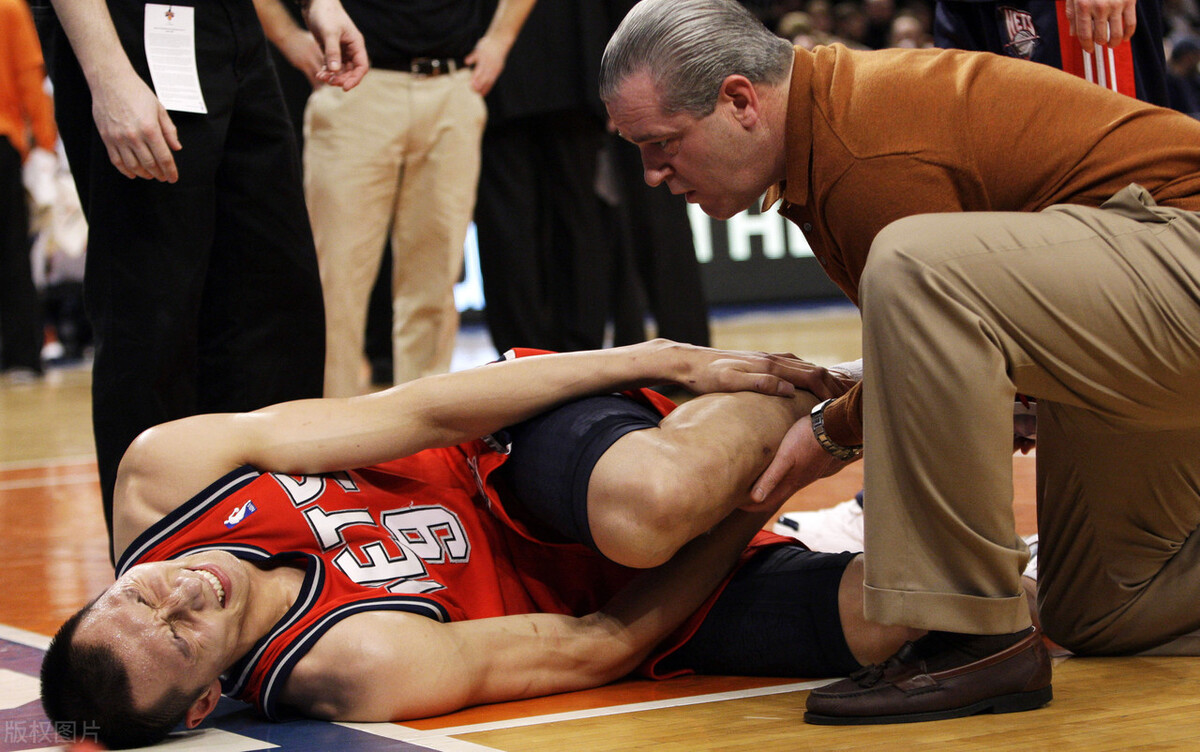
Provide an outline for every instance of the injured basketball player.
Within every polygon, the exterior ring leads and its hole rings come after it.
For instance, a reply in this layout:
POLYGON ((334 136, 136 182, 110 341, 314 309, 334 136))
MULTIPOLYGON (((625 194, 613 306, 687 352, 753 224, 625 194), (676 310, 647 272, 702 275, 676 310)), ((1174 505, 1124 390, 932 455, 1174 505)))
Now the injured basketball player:
POLYGON ((868 622, 862 617, 862 555, 811 552, 801 542, 761 530, 777 510, 752 502, 748 493, 789 428, 820 400, 846 391, 852 378, 789 356, 718 351, 661 341, 570 355, 512 352, 503 362, 420 380, 362 397, 296 401, 248 413, 194 416, 152 428, 136 440, 120 464, 113 540, 117 581, 60 628, 42 666, 43 704, 51 720, 95 731, 110 748, 156 743, 180 724, 193 729, 213 710, 222 694, 251 703, 269 718, 307 717, 348 721, 402 720, 451 712, 460 708, 593 687, 633 674, 659 679, 689 673, 814 677, 841 676, 886 657, 917 632, 868 622), (700 396, 676 406, 648 387, 675 383, 700 396))

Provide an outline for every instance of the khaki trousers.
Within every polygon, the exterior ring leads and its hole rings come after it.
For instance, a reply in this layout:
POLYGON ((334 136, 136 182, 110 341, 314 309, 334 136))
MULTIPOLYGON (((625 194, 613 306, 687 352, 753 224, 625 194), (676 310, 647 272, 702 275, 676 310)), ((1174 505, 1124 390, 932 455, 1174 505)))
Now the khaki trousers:
POLYGON ((889 623, 978 634, 1014 632, 1030 624, 1018 578, 1028 554, 1014 529, 1012 510, 1012 405, 1015 392, 1038 399, 1037 472, 1041 619, 1049 636, 1077 652, 1114 653, 1145 649, 1200 627, 1200 537, 1192 534, 1200 525, 1200 214, 1157 207, 1143 189, 1131 185, 1100 208, 1058 205, 1040 213, 971 213, 913 216, 889 225, 875 240, 861 284, 864 348, 866 616, 889 623))
POLYGON ((448 370, 459 323, 452 290, 461 273, 463 245, 474 208, 486 107, 482 98, 469 87, 470 69, 431 78, 377 68, 350 92, 326 86, 313 93, 305 113, 305 190, 320 266, 327 321, 326 396, 349 396, 362 392, 365 326, 369 298, 389 232, 394 261, 392 278, 394 379, 397 383, 448 370))

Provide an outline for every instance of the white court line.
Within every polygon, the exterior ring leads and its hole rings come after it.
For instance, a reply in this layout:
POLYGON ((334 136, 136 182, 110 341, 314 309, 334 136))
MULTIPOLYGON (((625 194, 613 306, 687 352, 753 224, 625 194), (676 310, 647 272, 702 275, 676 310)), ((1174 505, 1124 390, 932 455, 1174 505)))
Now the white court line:
POLYGON ((84 474, 76 474, 58 477, 48 477, 17 480, 0 481, 0 491, 4 491, 37 488, 44 488, 62 486, 86 484, 99 484, 99 479, 95 472, 84 474))
MULTIPOLYGON (((457 735, 515 728, 652 710, 786 693, 812 689, 828 683, 833 680, 811 681, 652 701, 510 719, 499 721, 436 729, 422 730, 392 723, 339 723, 339 725, 384 738, 414 743, 439 752, 499 752, 493 748, 453 737, 457 735)), ((0 638, 28 646, 44 650, 49 646, 50 638, 40 634, 0 624, 0 638)))
POLYGON ((51 638, 47 636, 13 627, 8 625, 0 624, 0 638, 23 645, 44 650, 48 648, 51 638))
POLYGON ((38 699, 40 695, 40 683, 38 677, 3 668, 0 668, 0 710, 11 710, 38 699))
MULTIPOLYGON (((431 737, 422 737, 419 742, 420 746, 438 752, 502 752, 495 748, 460 739, 442 736, 433 736, 431 737)), ((376 733, 368 730, 367 733, 376 733)))
POLYGON ((72 465, 93 464, 97 461, 95 454, 37 460, 21 460, 5 462, 0 462, 0 472, 29 469, 59 467, 72 465))
MULTIPOLYGON (((340 725, 387 738, 416 743, 444 752, 455 752, 459 748, 434 746, 434 742, 456 735, 508 729, 582 719, 707 703, 786 693, 812 689, 829 683, 835 680, 818 680, 749 689, 595 708, 453 727, 424 730, 416 729, 398 724, 378 723, 341 723, 340 725)), ((484 751, 488 747, 475 747, 484 751)))

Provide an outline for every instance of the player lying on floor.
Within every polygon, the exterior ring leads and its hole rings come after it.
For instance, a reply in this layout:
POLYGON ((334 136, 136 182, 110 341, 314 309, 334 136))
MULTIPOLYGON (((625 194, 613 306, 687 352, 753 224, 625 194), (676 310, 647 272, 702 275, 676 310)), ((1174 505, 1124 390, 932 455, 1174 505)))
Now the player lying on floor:
POLYGON ((815 677, 844 674, 889 655, 912 633, 861 619, 862 562, 852 554, 811 553, 796 541, 759 531, 774 509, 739 510, 785 431, 817 401, 807 390, 834 394, 841 388, 835 374, 789 357, 726 353, 660 341, 611 350, 520 358, 406 384, 371 396, 286 403, 250 413, 197 416, 151 428, 134 443, 122 462, 117 486, 114 548, 118 556, 118 581, 61 627, 42 665, 43 703, 51 719, 95 730, 110 747, 151 744, 183 720, 193 728, 215 707, 222 692, 254 704, 272 719, 296 713, 332 720, 383 721, 441 714, 467 706, 594 687, 637 671, 659 677, 687 671, 815 677), (757 390, 697 397, 676 409, 652 391, 613 392, 671 381, 696 392, 757 390))

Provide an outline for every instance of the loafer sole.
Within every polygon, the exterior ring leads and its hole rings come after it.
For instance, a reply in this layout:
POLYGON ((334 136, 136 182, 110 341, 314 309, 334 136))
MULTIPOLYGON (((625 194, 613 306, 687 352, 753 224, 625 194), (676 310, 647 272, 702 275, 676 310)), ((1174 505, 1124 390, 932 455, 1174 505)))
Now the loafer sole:
POLYGON ((864 725, 905 723, 943 720, 987 713, 997 714, 1035 710, 1049 703, 1052 698, 1052 688, 1048 686, 1040 689, 989 698, 962 707, 936 711, 906 714, 867 716, 832 716, 809 712, 804 715, 805 722, 817 725, 864 725))

